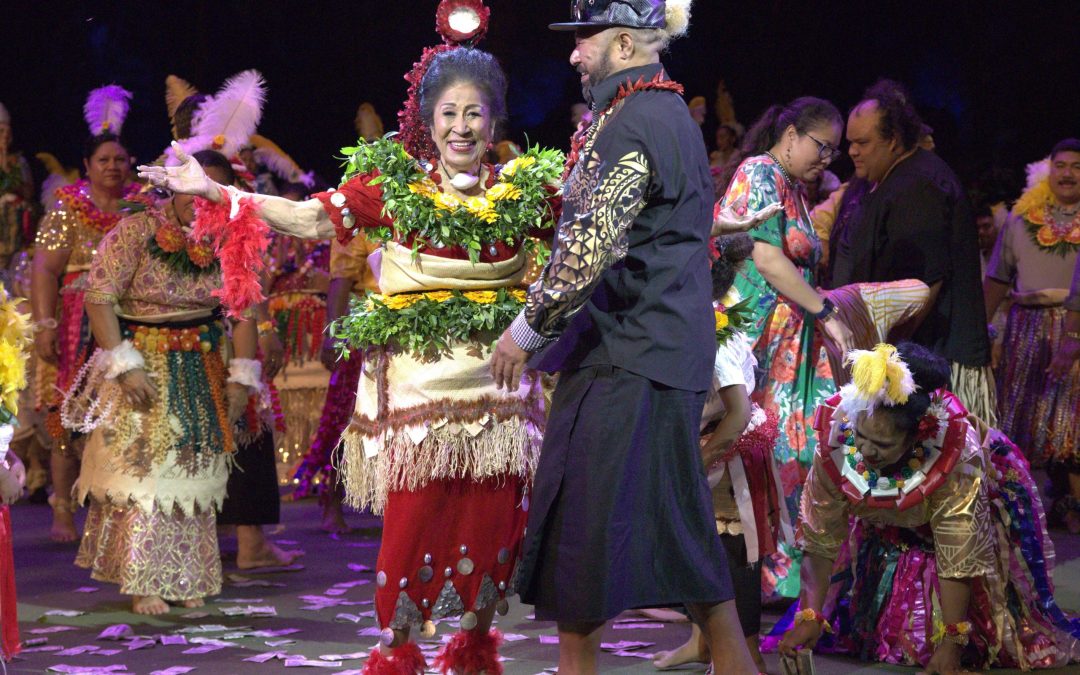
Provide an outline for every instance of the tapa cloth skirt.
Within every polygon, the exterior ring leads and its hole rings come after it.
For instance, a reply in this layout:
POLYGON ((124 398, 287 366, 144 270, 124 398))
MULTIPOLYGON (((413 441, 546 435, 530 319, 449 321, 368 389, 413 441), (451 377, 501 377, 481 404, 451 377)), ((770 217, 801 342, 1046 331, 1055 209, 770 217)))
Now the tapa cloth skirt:
POLYGON ((670 388, 614 366, 594 366, 563 373, 556 389, 534 485, 519 586, 523 602, 536 605, 536 619, 586 623, 607 621, 627 609, 692 604, 716 604, 734 598, 725 550, 716 531, 710 493, 700 457, 698 434, 705 394, 670 388))

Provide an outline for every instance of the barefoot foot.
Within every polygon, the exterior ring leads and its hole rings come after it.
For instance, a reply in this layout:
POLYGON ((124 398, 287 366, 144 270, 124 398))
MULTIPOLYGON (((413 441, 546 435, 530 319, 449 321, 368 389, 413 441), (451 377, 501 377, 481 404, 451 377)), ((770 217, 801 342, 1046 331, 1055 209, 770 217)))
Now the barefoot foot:
POLYGON ((340 502, 334 503, 332 502, 323 509, 322 518, 320 529, 325 532, 333 534, 346 534, 352 532, 352 528, 346 522, 340 502))
POLYGON ((50 530, 50 537, 54 542, 65 543, 75 542, 79 537, 75 527, 73 512, 65 508, 55 508, 53 514, 53 521, 50 530))
POLYGON ((133 613, 143 615, 159 615, 169 613, 169 607, 167 603, 158 596, 133 596, 133 602, 132 609, 133 613))
POLYGON ((202 607, 205 605, 205 600, 202 598, 196 598, 183 601, 181 604, 184 608, 191 609, 202 607))
POLYGON ((304 555, 304 551, 295 550, 286 552, 270 542, 264 541, 262 546, 252 551, 240 550, 237 555, 237 567, 242 570, 267 567, 278 567, 291 565, 297 558, 304 555))
POLYGON ((674 650, 660 652, 654 657, 653 666, 659 670, 666 670, 693 663, 709 663, 709 654, 701 649, 699 641, 693 638, 674 650))

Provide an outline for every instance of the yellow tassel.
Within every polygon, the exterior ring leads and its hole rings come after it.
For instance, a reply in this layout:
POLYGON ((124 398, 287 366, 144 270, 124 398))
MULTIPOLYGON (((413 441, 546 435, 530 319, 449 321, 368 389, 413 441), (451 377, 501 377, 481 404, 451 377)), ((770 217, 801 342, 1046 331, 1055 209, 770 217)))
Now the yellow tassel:
POLYGON ((896 349, 889 344, 879 344, 871 351, 861 352, 855 359, 852 366, 852 380, 859 392, 869 398, 878 392, 885 386, 888 373, 889 357, 896 349))

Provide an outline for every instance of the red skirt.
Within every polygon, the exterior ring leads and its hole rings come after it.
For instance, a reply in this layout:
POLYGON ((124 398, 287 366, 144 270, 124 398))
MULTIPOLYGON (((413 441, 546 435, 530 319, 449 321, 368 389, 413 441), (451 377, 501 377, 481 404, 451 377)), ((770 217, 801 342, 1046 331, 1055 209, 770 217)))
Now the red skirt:
MULTIPOLYGON (((522 478, 507 476, 476 482, 466 479, 437 480, 416 491, 390 492, 385 508, 382 541, 377 563, 376 611, 380 626, 401 629, 428 621, 471 613, 497 602, 514 592, 514 579, 527 520, 529 486, 522 478)), ((463 628, 470 629, 472 619, 462 620, 463 628)))
POLYGON ((0 507, 0 657, 7 662, 20 651, 16 590, 13 557, 13 538, 9 508, 5 505, 0 507))

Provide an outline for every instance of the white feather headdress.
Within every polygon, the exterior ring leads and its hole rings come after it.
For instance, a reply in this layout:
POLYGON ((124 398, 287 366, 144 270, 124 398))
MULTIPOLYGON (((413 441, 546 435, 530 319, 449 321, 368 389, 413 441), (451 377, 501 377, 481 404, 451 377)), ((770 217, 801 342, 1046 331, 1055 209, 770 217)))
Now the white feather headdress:
POLYGON ((132 94, 118 85, 108 85, 91 91, 84 105, 84 118, 88 125, 92 136, 108 132, 119 136, 129 111, 132 94))
POLYGON ((262 76, 257 70, 247 70, 230 77, 217 93, 203 102, 194 118, 191 138, 178 141, 188 154, 212 148, 228 157, 232 157, 245 145, 258 126, 266 96, 266 86, 262 76))

